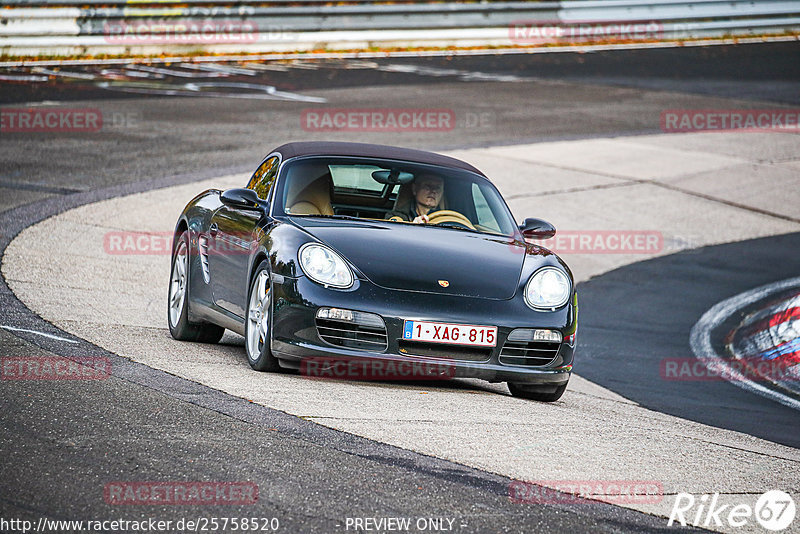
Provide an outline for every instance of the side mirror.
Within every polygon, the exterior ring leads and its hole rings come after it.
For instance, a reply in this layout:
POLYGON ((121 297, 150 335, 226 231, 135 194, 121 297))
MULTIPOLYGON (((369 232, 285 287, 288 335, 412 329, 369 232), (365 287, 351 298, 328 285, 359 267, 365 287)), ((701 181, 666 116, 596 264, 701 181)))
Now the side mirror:
POLYGON ((537 218, 527 218, 519 227, 524 237, 532 239, 548 239, 554 237, 556 230, 552 224, 537 218))
POLYGON ((250 210, 257 210, 266 205, 266 201, 259 198, 254 190, 245 188, 234 188, 223 191, 220 197, 221 202, 226 205, 235 208, 250 210))

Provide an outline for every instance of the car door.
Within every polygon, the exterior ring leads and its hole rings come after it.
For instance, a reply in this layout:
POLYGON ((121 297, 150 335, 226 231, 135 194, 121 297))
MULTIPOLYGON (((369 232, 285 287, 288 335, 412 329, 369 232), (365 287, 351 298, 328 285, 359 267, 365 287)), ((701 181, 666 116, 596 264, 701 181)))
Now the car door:
MULTIPOLYGON (((258 245, 258 236, 256 232, 263 217, 263 212, 222 205, 212 216, 209 229, 209 268, 214 301, 216 305, 244 319, 246 307, 250 253, 258 245)), ((278 170, 279 157, 273 156, 266 159, 259 167, 250 180, 247 187, 254 190, 263 200, 268 198, 278 170)))

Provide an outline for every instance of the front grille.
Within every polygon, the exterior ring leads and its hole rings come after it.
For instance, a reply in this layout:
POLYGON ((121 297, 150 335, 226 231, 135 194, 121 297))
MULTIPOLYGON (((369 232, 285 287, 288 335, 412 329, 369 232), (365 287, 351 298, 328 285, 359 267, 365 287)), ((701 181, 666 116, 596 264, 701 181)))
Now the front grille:
POLYGON ((445 345, 438 343, 430 343, 414 341, 398 340, 400 353, 435 358, 465 361, 483 362, 488 361, 491 355, 492 348, 445 345))
POLYGON ((530 367, 537 366, 544 366, 552 362, 557 356, 560 346, 560 342, 535 340, 533 339, 532 330, 522 329, 513 330, 500 351, 499 360, 500 363, 506 365, 526 366, 530 367))
POLYGON ((323 341, 333 345, 354 349, 381 352, 386 350, 388 339, 385 326, 369 325, 363 325, 348 321, 318 318, 316 322, 318 334, 323 341))

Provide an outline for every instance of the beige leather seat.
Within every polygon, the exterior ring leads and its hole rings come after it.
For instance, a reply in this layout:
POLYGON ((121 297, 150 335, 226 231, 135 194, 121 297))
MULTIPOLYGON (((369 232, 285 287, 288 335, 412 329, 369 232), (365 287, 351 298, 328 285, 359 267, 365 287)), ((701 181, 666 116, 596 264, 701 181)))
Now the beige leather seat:
POLYGON ((288 199, 290 203, 286 211, 291 214, 308 215, 334 215, 334 211, 331 204, 331 194, 332 184, 330 174, 325 174, 310 183, 304 188, 288 199))
POLYGON ((394 204, 393 211, 407 211, 412 205, 414 200, 410 184, 405 185, 401 185, 398 192, 396 200, 394 204))

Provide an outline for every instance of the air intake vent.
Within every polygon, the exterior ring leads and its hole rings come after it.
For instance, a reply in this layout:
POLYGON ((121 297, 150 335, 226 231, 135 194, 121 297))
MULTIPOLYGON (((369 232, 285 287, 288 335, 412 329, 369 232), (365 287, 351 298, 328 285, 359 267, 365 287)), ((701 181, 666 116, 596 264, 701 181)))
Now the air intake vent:
POLYGON ((556 331, 549 331, 526 329, 516 329, 511 332, 499 355, 499 362, 505 365, 526 366, 530 367, 547 365, 553 361, 557 355, 560 347, 561 334, 556 331))
POLYGON ((202 272, 205 283, 208 284, 210 281, 209 267, 208 256, 208 236, 201 234, 198 239, 198 246, 202 272))
POLYGON ((383 352, 387 349, 388 338, 384 321, 380 316, 361 312, 331 308, 322 308, 317 312, 316 323, 319 338, 332 345, 359 350, 378 352, 383 352))
POLYGON ((489 360, 492 352, 492 348, 449 345, 445 345, 438 343, 431 343, 412 341, 408 341, 402 339, 398 340, 400 353, 406 354, 451 360, 485 362, 489 360))

